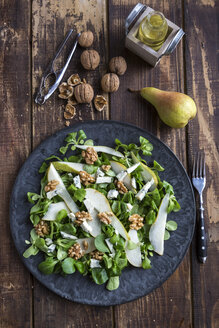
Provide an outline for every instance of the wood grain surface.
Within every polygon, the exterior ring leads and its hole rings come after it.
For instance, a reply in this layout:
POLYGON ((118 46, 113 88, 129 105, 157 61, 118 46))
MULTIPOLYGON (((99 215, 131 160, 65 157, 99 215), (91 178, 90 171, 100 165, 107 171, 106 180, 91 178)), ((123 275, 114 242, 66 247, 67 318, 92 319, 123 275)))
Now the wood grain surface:
MULTIPOLYGON (((132 328, 219 328, 218 244, 219 240, 218 220, 219 168, 218 143, 219 135, 218 129, 219 119, 217 111, 219 86, 218 73, 218 4, 213 0, 181 0, 174 2, 170 0, 157 1, 151 0, 142 2, 157 10, 163 12, 166 17, 184 29, 186 35, 172 55, 164 57, 156 68, 151 67, 124 47, 125 33, 124 23, 128 14, 137 2, 133 0, 66 0, 0 1, 0 97, 1 123, 0 134, 1 174, 0 207, 1 246, 0 255, 0 328, 59 328, 105 327, 132 328), (178 269, 162 286, 147 296, 130 303, 112 307, 97 307, 78 304, 63 299, 48 290, 32 277, 24 267, 13 245, 9 225, 9 202, 11 190, 19 169, 32 150, 48 136, 66 125, 63 115, 66 102, 58 97, 58 91, 42 106, 35 105, 34 98, 43 72, 70 28, 74 28, 80 31, 89 29, 94 33, 95 39, 92 48, 99 52, 101 59, 100 67, 93 71, 85 71, 79 62, 83 49, 78 47, 63 80, 64 82, 72 73, 77 73, 94 87, 95 94, 103 94, 100 87, 100 79, 108 70, 109 58, 120 54, 126 58, 128 65, 127 73, 120 78, 120 87, 118 92, 106 96, 109 104, 103 112, 98 112, 92 104, 77 106, 77 114, 70 124, 80 121, 100 119, 111 119, 132 123, 156 135, 170 147, 190 173, 194 156, 199 149, 204 149, 206 157, 207 183, 204 195, 205 216, 208 235, 208 259, 205 265, 199 265, 196 255, 196 238, 178 269), (127 88, 139 89, 145 86, 153 86, 164 90, 184 92, 194 98, 198 108, 197 117, 184 129, 171 129, 162 123, 153 107, 137 95, 128 92, 127 88)), ((71 48, 73 40, 66 48, 64 54, 56 64, 57 68, 61 66, 71 48)))

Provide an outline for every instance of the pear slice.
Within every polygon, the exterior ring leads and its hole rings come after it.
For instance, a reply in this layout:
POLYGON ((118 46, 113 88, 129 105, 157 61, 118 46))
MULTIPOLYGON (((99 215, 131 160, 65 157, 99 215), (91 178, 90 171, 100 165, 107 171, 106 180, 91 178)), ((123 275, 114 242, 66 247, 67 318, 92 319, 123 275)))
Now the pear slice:
POLYGON ((109 154, 113 156, 119 157, 122 158, 125 156, 120 152, 115 150, 115 149, 105 146, 96 146, 80 145, 76 145, 74 146, 80 149, 86 150, 88 147, 92 147, 96 152, 101 152, 109 154))
POLYGON ((149 233, 149 239, 154 249, 154 251, 160 255, 163 255, 164 249, 164 240, 165 228, 167 216, 167 212, 169 200, 169 194, 166 194, 163 199, 160 205, 158 212, 157 217, 155 221, 151 227, 149 233))
MULTIPOLYGON (((95 189, 87 188, 86 191, 86 198, 98 212, 109 212, 113 213, 109 203, 107 199, 103 194, 96 190, 95 189)), ((127 240, 131 239, 130 238, 125 228, 118 218, 113 214, 113 216, 110 216, 111 221, 111 225, 116 229, 121 236, 127 240)))
POLYGON ((88 238, 85 238, 77 239, 76 242, 79 243, 82 250, 84 254, 87 254, 95 250, 96 249, 94 241, 95 239, 92 237, 88 238), (86 243, 83 242, 87 242, 87 247, 88 246, 85 250, 84 244, 86 244, 86 243))
POLYGON ((92 216, 92 220, 86 223, 91 227, 91 229, 90 234, 94 237, 99 236, 97 235, 101 234, 101 223, 97 215, 98 215, 98 213, 96 209, 92 206, 91 202, 87 199, 85 199, 84 202, 84 204, 91 216, 92 216))
POLYGON ((131 152, 132 159, 134 163, 140 163, 142 169, 141 174, 143 178, 146 183, 152 179, 153 177, 154 183, 150 188, 151 191, 155 189, 158 183, 158 180, 155 173, 146 165, 141 162, 134 154, 135 153, 131 152))
POLYGON ((68 162, 59 162, 57 161, 52 163, 56 170, 61 170, 67 172, 76 173, 80 173, 78 172, 83 171, 84 164, 80 163, 68 162))
MULTIPOLYGON (((126 253, 127 258, 130 264, 136 267, 142 267, 141 249, 140 246, 138 246, 134 249, 130 250, 126 247, 125 251, 126 253)), ((130 229, 128 233, 130 237, 130 240, 135 243, 139 243, 138 234, 137 236, 137 232, 138 231, 130 229)))
POLYGON ((63 210, 63 209, 67 211, 67 213, 69 213, 69 209, 68 208, 65 204, 64 202, 60 202, 56 203, 53 203, 49 205, 48 210, 42 219, 43 220, 49 221, 53 221, 55 220, 57 215, 59 211, 63 210))
MULTIPOLYGON (((114 161, 110 161, 110 164, 113 171, 117 174, 118 174, 123 171, 125 172, 127 168, 126 167, 126 166, 118 162, 114 161)), ((135 190, 132 186, 131 179, 131 175, 127 173, 122 182, 123 182, 126 187, 130 190, 134 192, 135 192, 135 190)))
POLYGON ((71 197, 66 188, 60 176, 56 170, 52 163, 51 163, 49 168, 47 172, 47 176, 48 182, 55 180, 59 182, 59 183, 56 188, 57 193, 64 201, 67 206, 71 212, 75 213, 79 211, 79 210, 76 204, 71 197))

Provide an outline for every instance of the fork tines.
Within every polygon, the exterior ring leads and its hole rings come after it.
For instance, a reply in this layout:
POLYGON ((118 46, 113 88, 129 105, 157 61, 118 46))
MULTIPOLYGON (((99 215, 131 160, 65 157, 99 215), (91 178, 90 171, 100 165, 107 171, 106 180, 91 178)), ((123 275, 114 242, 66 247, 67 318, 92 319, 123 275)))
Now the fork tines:
POLYGON ((193 178, 197 177, 204 177, 206 176, 205 167, 205 157, 203 152, 198 152, 195 157, 194 159, 193 166, 193 171, 192 176, 193 178))

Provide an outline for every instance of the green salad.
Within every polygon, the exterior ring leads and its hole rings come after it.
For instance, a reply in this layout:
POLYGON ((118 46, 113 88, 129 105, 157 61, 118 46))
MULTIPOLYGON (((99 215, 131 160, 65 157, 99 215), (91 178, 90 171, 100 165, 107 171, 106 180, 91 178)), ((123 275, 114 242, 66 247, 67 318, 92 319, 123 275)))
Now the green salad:
POLYGON ((43 176, 41 180, 41 189, 39 194, 28 192, 27 196, 29 201, 33 205, 30 211, 30 219, 33 225, 30 235, 30 241, 25 241, 29 246, 22 256, 26 258, 36 255, 40 251, 44 253, 46 259, 37 266, 43 274, 51 274, 55 273, 64 275, 71 274, 77 271, 84 275, 89 275, 97 285, 105 283, 108 290, 116 290, 119 286, 119 279, 123 269, 129 265, 145 269, 151 269, 151 257, 156 253, 163 256, 164 248, 164 241, 170 238, 170 232, 177 229, 177 223, 173 221, 167 221, 167 215, 172 211, 177 212, 181 208, 175 197, 173 187, 166 181, 161 181, 158 172, 165 169, 156 161, 149 167, 145 159, 152 155, 153 145, 146 139, 140 136, 138 145, 132 143, 127 145, 116 139, 114 148, 94 144, 93 140, 88 139, 84 131, 69 133, 65 140, 67 142, 60 149, 61 158, 54 156, 45 159, 39 171, 43 176))

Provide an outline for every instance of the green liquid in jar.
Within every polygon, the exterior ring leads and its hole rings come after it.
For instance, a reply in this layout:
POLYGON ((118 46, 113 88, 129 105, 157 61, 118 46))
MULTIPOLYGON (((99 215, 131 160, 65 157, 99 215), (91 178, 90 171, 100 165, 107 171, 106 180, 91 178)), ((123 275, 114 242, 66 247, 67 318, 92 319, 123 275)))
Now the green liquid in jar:
POLYGON ((155 11, 152 11, 144 18, 140 24, 137 37, 140 41, 152 48, 153 50, 158 51, 161 47, 165 40, 167 34, 168 28, 167 22, 163 14, 159 12, 155 11))

